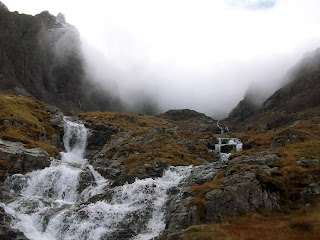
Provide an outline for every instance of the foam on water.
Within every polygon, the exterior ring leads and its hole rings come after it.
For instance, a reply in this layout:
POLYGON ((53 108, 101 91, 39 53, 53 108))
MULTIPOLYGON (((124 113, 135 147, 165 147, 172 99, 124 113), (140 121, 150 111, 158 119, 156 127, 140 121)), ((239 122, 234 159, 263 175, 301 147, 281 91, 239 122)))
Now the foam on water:
POLYGON ((165 229, 164 216, 164 209, 167 198, 167 190, 178 185, 180 181, 189 175, 192 167, 172 167, 165 171, 162 177, 154 179, 150 178, 141 180, 112 189, 108 180, 104 179, 92 166, 87 164, 83 156, 85 149, 88 130, 81 124, 66 121, 64 141, 66 152, 62 154, 62 161, 54 160, 50 167, 23 175, 19 174, 10 177, 6 180, 4 186, 12 193, 12 198, 5 203, 0 203, 7 213, 12 216, 11 226, 22 231, 29 239, 36 240, 68 240, 81 240, 116 239, 119 234, 126 232, 128 239, 144 240, 151 239, 159 235, 165 229), (83 182, 82 178, 83 174, 91 176, 90 180, 85 179, 85 187, 80 187, 83 182), (91 199, 100 194, 104 197, 99 197, 95 200, 91 199))
POLYGON ((223 146, 235 146, 235 149, 233 149, 237 152, 242 150, 243 146, 243 144, 240 139, 236 138, 218 138, 218 142, 219 143, 215 144, 215 150, 220 156, 220 160, 224 161, 228 160, 230 155, 231 155, 231 152, 223 152, 222 149, 223 146))
POLYGON ((85 150, 88 132, 88 131, 84 126, 83 124, 76 123, 69 121, 65 120, 64 131, 65 132, 63 140, 66 151, 61 153, 62 159, 62 161, 72 163, 84 164, 86 161, 83 157, 84 152, 85 150))

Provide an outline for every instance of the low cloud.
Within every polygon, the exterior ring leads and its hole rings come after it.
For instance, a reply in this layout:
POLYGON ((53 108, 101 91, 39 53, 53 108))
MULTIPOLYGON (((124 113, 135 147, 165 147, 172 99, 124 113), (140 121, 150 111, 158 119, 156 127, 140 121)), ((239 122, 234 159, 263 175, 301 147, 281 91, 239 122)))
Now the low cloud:
MULTIPOLYGON (((82 37, 83 47, 92 79, 109 91, 118 96, 129 106, 137 106, 149 103, 162 111, 174 108, 190 108, 221 119, 242 99, 247 89, 253 82, 264 85, 272 91, 278 87, 287 70, 291 67, 303 56, 304 52, 310 51, 320 46, 320 33, 318 29, 320 22, 320 16, 317 11, 320 6, 319 0, 238 0, 222 0, 218 1, 204 0, 197 1, 193 0, 158 1, 142 0, 99 1, 95 0, 89 2, 56 0, 58 1, 41 1, 42 10, 47 9, 53 13, 63 12, 70 23, 76 25, 82 37)), ((19 0, 10 0, 8 8, 18 10, 31 8, 23 1, 15 8, 13 4, 19 0)), ((32 0, 27 3, 34 6, 32 0)))

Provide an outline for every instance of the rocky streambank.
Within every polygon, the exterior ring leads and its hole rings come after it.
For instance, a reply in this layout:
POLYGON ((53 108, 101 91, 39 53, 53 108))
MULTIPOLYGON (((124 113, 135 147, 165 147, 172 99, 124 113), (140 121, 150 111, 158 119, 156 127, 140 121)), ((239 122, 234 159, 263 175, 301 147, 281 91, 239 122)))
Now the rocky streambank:
MULTIPOLYGON (((98 175, 93 174, 92 168, 109 184, 109 191, 89 197, 89 203, 96 204, 102 201, 111 203, 116 190, 128 183, 133 184, 137 179, 159 181, 170 166, 193 166, 189 173, 180 183, 169 188, 166 192, 166 201, 164 209, 164 230, 159 237, 171 239, 185 238, 188 228, 195 225, 219 222, 261 209, 278 210, 300 199, 313 199, 320 194, 318 170, 320 167, 317 158, 301 158, 292 164, 285 163, 286 157, 278 150, 297 144, 304 144, 314 138, 298 125, 274 133, 265 150, 253 153, 249 151, 236 153, 226 160, 221 160, 215 149, 218 138, 231 139, 239 135, 229 132, 221 135, 222 123, 195 111, 185 109, 183 110, 172 110, 158 116, 151 116, 104 112, 84 113, 69 119, 83 124, 88 129, 87 146, 84 155, 91 167, 83 168, 78 181, 77 191, 81 193, 90 187, 96 180, 98 175)), ((22 97, 7 95, 2 99, 28 105, 30 109, 24 112, 14 112, 11 119, 4 113, 2 117, 1 134, 6 137, 0 141, 0 155, 2 170, 2 181, 12 174, 22 174, 49 167, 54 160, 61 158, 55 152, 64 150, 63 136, 66 131, 63 126, 64 116, 58 108, 44 105, 22 97), (35 133, 32 144, 28 142, 23 143, 19 142, 27 130, 35 133), (13 135, 5 135, 8 129, 19 134, 13 135), (33 124, 44 131, 38 132, 31 127, 33 124), (29 116, 30 112, 36 120, 29 116)), ((2 211, 1 234, 8 239, 23 239, 23 233, 10 228, 10 216, 2 211)), ((126 222, 117 234, 119 239, 129 239, 135 232, 126 222)), ((249 144, 245 134, 241 137, 248 149, 254 150, 258 144, 256 140, 249 144)), ((2 189, 1 194, 3 201, 8 200, 8 189, 2 189)), ((152 214, 149 209, 146 214, 152 214)), ((76 169, 81 165, 75 164, 76 169)), ((71 144, 75 141, 71 138, 71 144)))

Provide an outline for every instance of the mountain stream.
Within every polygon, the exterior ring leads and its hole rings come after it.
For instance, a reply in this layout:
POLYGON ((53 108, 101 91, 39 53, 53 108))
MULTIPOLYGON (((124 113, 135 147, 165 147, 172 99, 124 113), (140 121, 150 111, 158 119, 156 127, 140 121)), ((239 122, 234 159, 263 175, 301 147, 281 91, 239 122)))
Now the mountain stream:
POLYGON ((110 187, 110 182, 102 177, 83 157, 85 150, 88 131, 83 124, 72 122, 65 119, 65 133, 63 141, 66 151, 61 153, 61 160, 52 159, 51 166, 42 170, 33 171, 24 175, 20 174, 13 175, 7 178, 3 187, 10 192, 10 198, 0 204, 11 218, 10 226, 23 232, 27 238, 34 240, 82 240, 115 239, 131 239, 142 240, 151 239, 159 235, 165 228, 164 216, 167 197, 167 190, 177 185, 191 173, 191 167, 171 167, 165 171, 162 178, 137 180, 133 183, 114 188, 110 187))

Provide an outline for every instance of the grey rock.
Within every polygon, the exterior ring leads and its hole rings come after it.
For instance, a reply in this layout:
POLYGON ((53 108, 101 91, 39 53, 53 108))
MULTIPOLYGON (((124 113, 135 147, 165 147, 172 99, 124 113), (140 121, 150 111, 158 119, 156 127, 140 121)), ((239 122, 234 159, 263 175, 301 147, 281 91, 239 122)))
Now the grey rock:
MULTIPOLYGON (((10 215, 7 214, 2 206, 0 206, 0 239, 7 240, 28 240, 23 233, 16 229, 12 229, 9 225, 12 219, 10 215)), ((0 200, 3 201, 8 199, 7 192, 4 190, 0 188, 0 200)))
POLYGON ((51 105, 48 105, 43 108, 43 109, 48 112, 52 114, 54 114, 60 111, 59 108, 55 107, 51 105))
POLYGON ((62 147, 61 144, 62 146, 61 140, 62 140, 60 136, 56 134, 53 134, 51 138, 51 144, 58 149, 62 147))
POLYGON ((85 127, 89 129, 89 132, 87 140, 88 149, 93 150, 93 149, 98 150, 96 149, 102 150, 102 148, 108 141, 112 139, 112 136, 120 131, 118 127, 110 125, 106 125, 99 123, 95 124, 84 122, 85 127))
POLYGON ((241 156, 237 157, 233 159, 229 160, 228 165, 229 169, 230 168, 236 164, 240 164, 259 165, 269 165, 273 164, 279 160, 279 158, 277 155, 268 153, 269 152, 260 152, 262 153, 257 153, 241 156))
POLYGON ((303 195, 301 196, 308 197, 319 196, 320 194, 320 189, 319 182, 314 182, 310 184, 306 188, 302 190, 301 194, 303 195))
POLYGON ((55 113, 50 116, 50 124, 55 127, 62 127, 64 124, 63 120, 64 116, 62 112, 60 111, 59 111, 55 113))
POLYGON ((12 125, 11 121, 7 120, 4 120, 2 124, 5 126, 11 126, 12 125))
POLYGON ((279 207, 280 195, 279 193, 274 193, 264 190, 261 186, 254 173, 250 172, 245 172, 244 175, 235 174, 228 177, 221 182, 221 184, 225 185, 225 189, 215 189, 210 191, 205 195, 208 205, 206 212, 206 221, 211 222, 216 222, 220 220, 237 216, 246 212, 254 212, 260 207, 265 207, 269 209, 279 207))
POLYGON ((162 134, 164 131, 164 129, 162 127, 158 126, 157 126, 152 129, 151 130, 148 134, 147 137, 152 137, 156 135, 162 134))
POLYGON ((318 166, 320 163, 318 159, 314 159, 300 158, 302 159, 296 162, 298 166, 299 165, 305 167, 309 167, 318 166))
POLYGON ((9 12, 9 10, 5 4, 0 1, 0 10, 3 11, 9 12))
POLYGON ((6 141, 0 139, 0 159, 4 160, 10 163, 11 166, 8 172, 13 173, 23 173, 39 169, 42 169, 49 166, 51 161, 48 153, 44 150, 39 148, 29 149, 25 148, 23 144, 18 142, 14 142, 6 141))
POLYGON ((280 193, 276 192, 271 189, 266 189, 260 184, 254 171, 261 172, 265 174, 271 174, 276 168, 269 167, 268 164, 272 164, 279 159, 276 155, 265 153, 252 154, 252 155, 237 157, 225 163, 221 161, 210 163, 206 163, 200 166, 194 167, 189 177, 184 181, 180 183, 177 187, 180 191, 179 195, 175 191, 169 192, 169 198, 166 211, 166 229, 163 235, 171 239, 176 239, 183 234, 183 230, 192 225, 196 224, 200 221, 208 223, 217 222, 229 218, 240 215, 246 212, 256 212, 260 207, 264 207, 268 209, 278 208, 280 201, 280 193), (204 199, 207 203, 202 215, 199 215, 197 207, 190 204, 194 197, 192 192, 190 192, 190 186, 197 184, 202 184, 217 179, 218 176, 222 178, 221 183, 222 187, 218 189, 213 189, 207 192, 204 199), (248 167, 230 171, 235 165, 240 163, 249 165, 248 167))
POLYGON ((275 148, 284 146, 290 144, 295 143, 302 142, 309 138, 310 137, 306 134, 297 130, 290 128, 288 129, 287 129, 278 134, 273 140, 271 144, 271 148, 275 148))

